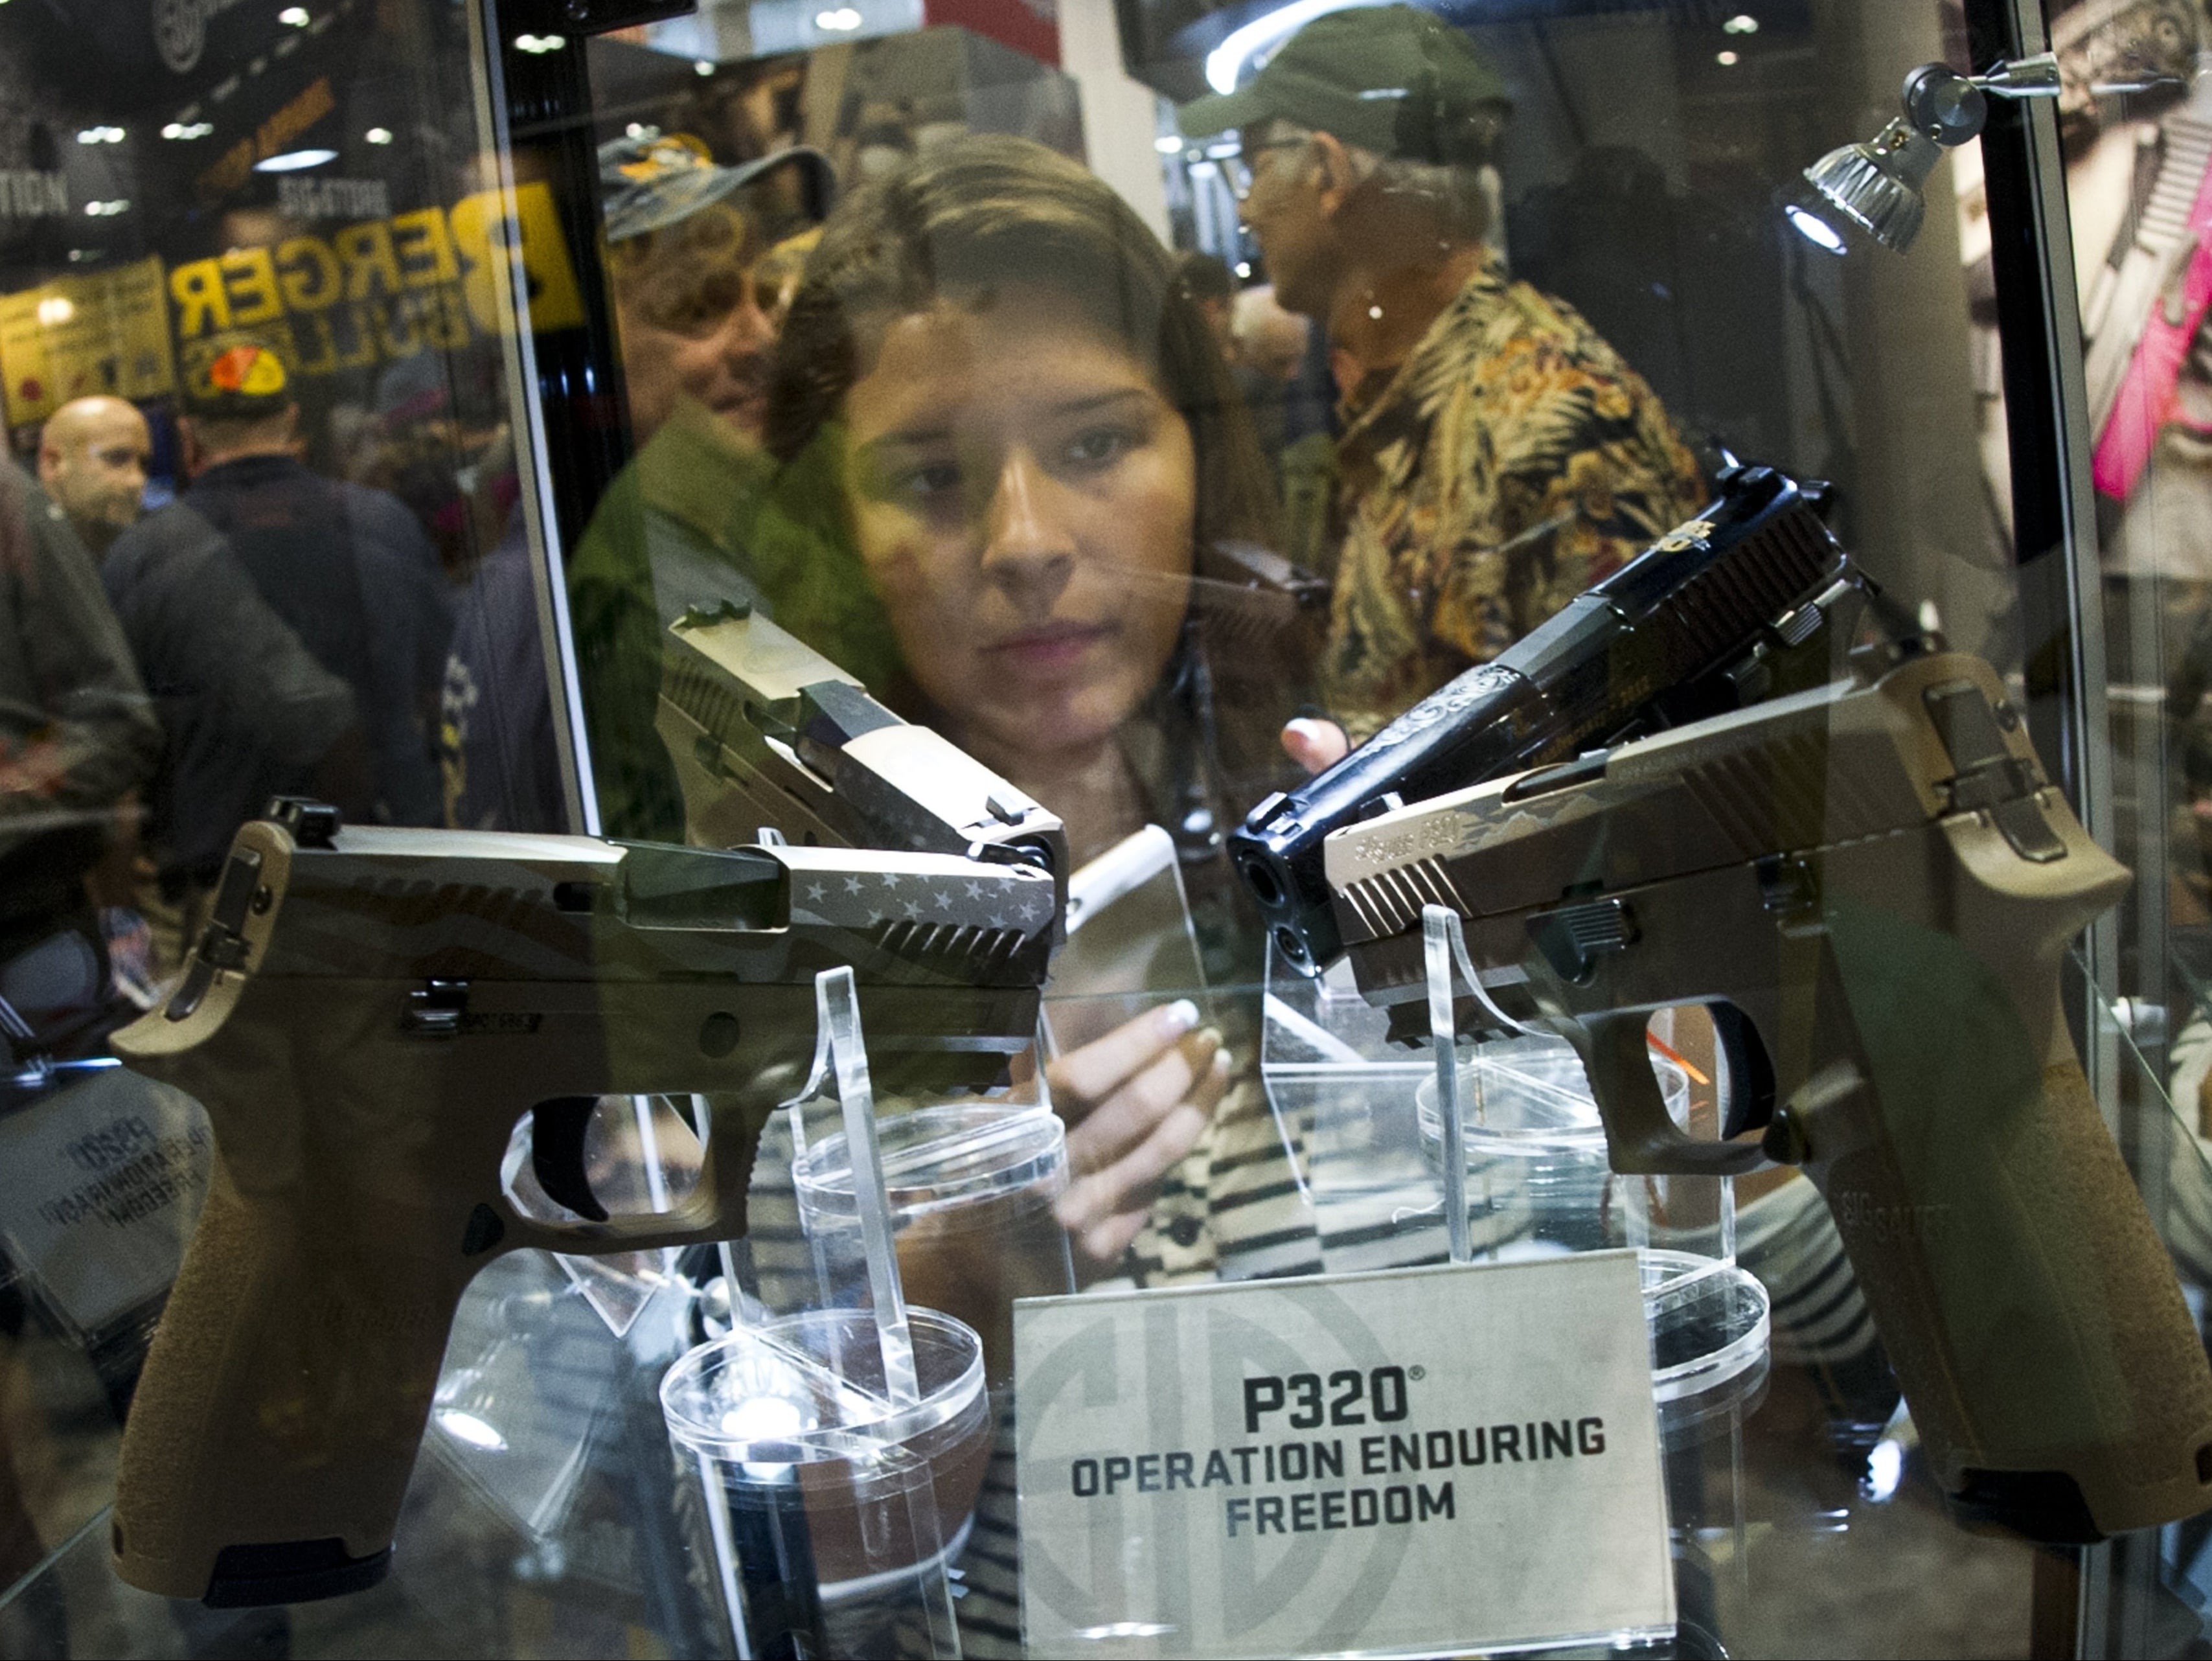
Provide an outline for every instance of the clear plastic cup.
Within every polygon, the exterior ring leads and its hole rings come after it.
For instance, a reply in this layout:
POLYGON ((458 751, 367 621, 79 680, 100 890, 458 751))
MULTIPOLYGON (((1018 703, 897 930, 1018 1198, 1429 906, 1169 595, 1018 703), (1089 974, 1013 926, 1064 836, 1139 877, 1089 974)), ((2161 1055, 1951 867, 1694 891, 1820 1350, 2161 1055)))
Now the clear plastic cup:
POLYGON ((930 1309, 908 1307, 921 1400, 903 1408, 888 1400, 876 1326, 866 1310, 814 1311, 735 1331, 684 1355, 663 1378, 660 1398, 671 1439, 701 1501, 694 1548, 713 1561, 744 1654, 869 1656, 941 1652, 951 1639, 947 1561, 963 1542, 990 1456, 992 1437, 980 1339, 965 1323, 930 1309))
MULTIPOLYGON (((1724 1177, 1625 1177, 1610 1169, 1603 1125, 1577 1054, 1557 1040, 1526 1039, 1484 1045, 1459 1073, 1469 1210, 1474 1238, 1496 1243, 1484 1256, 1502 1259, 1630 1246, 1638 1248, 1663 1428, 1702 1423, 1764 1380, 1769 1340, 1769 1298, 1758 1281, 1733 1264, 1732 1204, 1724 1177), (1719 1251, 1668 1248, 1691 1243, 1719 1251)), ((1686 1129, 1691 1123, 1691 1082, 1683 1067, 1655 1055, 1651 1062, 1669 1115, 1686 1129)), ((1443 1138, 1433 1077, 1417 1088, 1416 1103, 1423 1148, 1432 1171, 1441 1170, 1443 1138)))
MULTIPOLYGON (((1504 1258, 1638 1244, 1634 1226, 1644 1212, 1632 1183, 1617 1184, 1608 1162, 1603 1126, 1577 1054, 1563 1043, 1537 1038, 1487 1044, 1458 1070, 1470 1212, 1478 1240, 1487 1232, 1500 1244, 1493 1255, 1504 1258)), ((1432 1171, 1441 1170, 1442 1132, 1433 1076, 1416 1089, 1416 1107, 1424 1152, 1432 1171)), ((1654 1058, 1662 1097, 1677 1123, 1686 1123, 1690 1097, 1688 1075, 1674 1062, 1654 1058)))
MULTIPOLYGON (((1069 1182, 1065 1129, 1050 1110, 951 1104, 881 1119, 878 1137, 902 1281, 908 1300, 954 1315, 981 1334, 988 1387, 994 1390, 1012 1384, 1013 1302, 1018 1298, 1066 1294, 1074 1289, 1070 1246, 1052 1207, 1069 1182)), ((846 1139, 842 1134, 822 1139, 796 1158, 793 1168, 803 1226, 813 1245, 826 1302, 838 1305, 865 1300, 866 1268, 846 1139)))

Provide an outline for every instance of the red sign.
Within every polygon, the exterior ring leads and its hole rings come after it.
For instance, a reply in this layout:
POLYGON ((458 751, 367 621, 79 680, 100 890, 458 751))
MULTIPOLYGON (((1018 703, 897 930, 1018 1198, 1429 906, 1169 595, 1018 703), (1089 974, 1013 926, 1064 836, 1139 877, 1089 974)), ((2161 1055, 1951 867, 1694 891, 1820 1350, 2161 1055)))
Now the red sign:
POLYGON ((955 25, 989 38, 1057 69, 1060 61, 1056 0, 924 0, 925 26, 955 25))

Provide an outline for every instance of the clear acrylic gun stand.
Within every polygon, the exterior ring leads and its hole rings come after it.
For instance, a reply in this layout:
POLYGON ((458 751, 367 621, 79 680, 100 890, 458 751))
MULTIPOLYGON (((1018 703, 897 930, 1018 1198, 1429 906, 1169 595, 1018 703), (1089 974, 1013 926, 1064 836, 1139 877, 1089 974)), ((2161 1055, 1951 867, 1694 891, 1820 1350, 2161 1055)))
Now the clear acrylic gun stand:
MULTIPOLYGON (((1577 1059, 1554 1036, 1508 1017, 1475 975, 1455 912, 1431 904, 1422 914, 1434 1078, 1419 1090, 1423 1119, 1433 1118, 1450 1261, 1502 1260, 1611 1246, 1633 1246, 1639 1255, 1678 1567, 1680 1627, 1674 1653, 1693 1655, 1717 1641, 1713 1580, 1715 1556, 1745 1564, 1742 1422, 1763 1396, 1769 1364, 1770 1307, 1765 1287, 1735 1263, 1734 1185, 1732 1177, 1625 1177, 1609 1171, 1603 1129, 1577 1059), (1455 998, 1470 994, 1496 1024, 1522 1037, 1462 1059, 1456 1039, 1455 998), (1441 1156, 1456 1146, 1465 1158, 1441 1156)), ((1653 1059, 1665 1099, 1685 1129, 1693 1129, 1688 1061, 1672 1053, 1653 1059)), ((1717 1057, 1711 1110, 1715 1124, 1727 1086, 1723 1058, 1717 1057)))
POLYGON ((904 1302, 875 1126, 875 1106, 852 971, 839 968, 817 980, 827 1072, 836 1092, 849 1148, 871 1297, 869 1308, 817 1310, 743 1326, 684 1357, 663 1382, 662 1405, 680 1456, 696 1470, 702 1549, 712 1562, 738 1654, 752 1657, 874 1656, 959 1657, 947 1561, 980 1488, 991 1442, 981 1341, 963 1323, 904 1302))

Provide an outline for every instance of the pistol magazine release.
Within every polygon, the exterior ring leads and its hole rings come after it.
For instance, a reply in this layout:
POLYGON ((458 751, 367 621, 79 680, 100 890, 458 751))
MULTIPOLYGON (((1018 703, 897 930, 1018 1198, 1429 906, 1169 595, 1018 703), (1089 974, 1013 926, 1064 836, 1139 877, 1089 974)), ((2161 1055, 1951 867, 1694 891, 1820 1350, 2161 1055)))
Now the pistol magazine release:
POLYGON ((1736 1172, 1769 1158, 1802 1165, 1827 1201, 1938 1477, 1960 1515, 2051 1542, 2080 1541, 2187 1518, 2212 1505, 2212 1375, 2172 1268, 2078 1065, 2060 1007, 2060 963, 2074 937, 2123 894, 2130 875, 2089 838, 2045 776, 1996 673, 1977 658, 1901 648, 1885 655, 1879 678, 1794 696, 1379 817, 1329 838, 1326 868, 1359 985, 1409 1039, 1426 1031, 1420 919, 1428 903, 1457 911, 1482 995, 1456 997, 1462 1030, 1494 1030, 1501 1017, 1566 1037, 1581 1053, 1604 1118, 1612 1161, 1622 1171, 1736 1172), (1691 1140, 1668 1115, 1644 1052, 1650 1013, 1688 1003, 1713 1008, 1732 1085, 1723 1141, 1691 1140))
POLYGON ((816 975, 850 964, 863 989, 874 1074, 890 1088, 929 1092, 993 1086, 1031 1040, 1059 911, 1054 877, 1024 861, 782 845, 714 851, 571 837, 335 827, 334 813, 297 806, 240 831, 191 971, 172 1000, 115 1036, 131 1067, 192 1093, 206 1105, 217 1141, 214 1183, 149 1357, 124 1439, 112 1536, 119 1574, 144 1591, 229 1604, 294 1601, 363 1589, 382 1577, 459 1296, 483 1263, 519 1246, 589 1255, 738 1238, 758 1134, 776 1105, 803 1094, 816 1061, 816 975), (703 1100, 704 1163, 694 1188, 668 1212, 608 1217, 583 1160, 582 1119, 599 1096, 651 1094, 703 1100), (545 1208, 517 1205, 502 1166, 526 1117, 545 1208))
POLYGON ((1339 764, 1291 792, 1262 801, 1231 839, 1232 857, 1288 962, 1316 975, 1341 954, 1322 852, 1329 834, 1396 806, 1581 753, 1584 749, 1719 714, 1795 685, 1828 680, 1836 642, 1848 640, 1867 587, 1820 518, 1829 490, 1763 467, 1734 467, 1721 476, 1721 497, 1496 659, 1472 668, 1392 722, 1339 764))

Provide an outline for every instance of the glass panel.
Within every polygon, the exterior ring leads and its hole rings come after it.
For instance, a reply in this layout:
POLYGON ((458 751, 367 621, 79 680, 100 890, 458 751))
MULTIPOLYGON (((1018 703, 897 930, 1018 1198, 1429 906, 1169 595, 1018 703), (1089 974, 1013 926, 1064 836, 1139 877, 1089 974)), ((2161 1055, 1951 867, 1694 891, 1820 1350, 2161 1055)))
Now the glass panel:
MULTIPOLYGON (((2203 318, 2209 271, 2201 239, 2208 219, 2207 167, 2212 157, 2212 81, 2202 74, 2212 33, 2192 8, 2144 9, 2123 15, 2079 5, 2058 9, 2051 24, 2066 88, 2059 104, 2072 251, 2085 350, 2086 407, 2108 656, 2116 852, 2136 871, 2135 891, 2118 913, 2118 965, 2101 1016, 2118 1056, 2118 1123, 2201 1324, 2212 1263, 2203 1251, 2208 1120, 2203 1109, 2207 970, 2212 970, 2212 889, 2206 861, 2203 683, 2208 588, 2202 489, 2203 318)), ((2145 1653, 2175 1653, 2205 1631, 2202 1524, 2185 1522, 2163 1531, 2157 1549, 2116 1555, 2109 1569, 2115 1610, 2140 1606, 2145 1653)))
MULTIPOLYGON (((1666 1426, 1682 1653, 2051 1651, 2088 1626, 2193 1634, 2202 1540, 2189 1524, 2085 1561, 1953 1524, 1950 1500, 2054 1539, 2112 1499, 2112 1443, 2140 1433, 2167 1518, 2201 1369, 2172 1343, 2173 1406, 2038 1442, 2061 1390, 2004 1345, 2058 1331, 2142 1396, 2129 1323, 2181 1330, 2097 1116, 2116 1129, 2200 1317, 2212 880, 2197 857, 2207 574, 2191 563, 2201 207, 2195 3, 2061 7, 2056 67, 1966 81, 2045 46, 2000 0, 1745 0, 1742 5, 1104 0, 23 0, 0 9, 0 909, 1 1139, 95 1165, 44 1196, 0 1178, 0 1402, 17 1498, 0 1494, 0 1647, 20 1650, 744 1653, 760 1577, 663 1431, 657 1384, 682 1352, 866 1278, 805 1226, 789 1103, 823 1094, 805 964, 851 964, 884 1099, 946 1116, 1048 1102, 1065 1126, 1006 1186, 1052 1285, 1154 1287, 1435 1257, 1442 1130, 1422 1138, 1423 904, 1459 910, 1470 960, 1443 1000, 1480 1068, 1538 1043, 1577 1136, 1558 1220, 1483 1215, 1507 1247, 1668 1238, 1758 1276, 1772 1308, 1771 1355, 1714 1409, 1666 1426), (356 1591, 293 1609, 217 1612, 131 1590, 110 1567, 117 1432, 209 1157, 204 1126, 166 1095, 128 1113, 64 1069, 120 1054, 155 1074, 212 1039, 148 1037, 239 988, 267 1045, 219 1077, 243 1100, 368 1100, 392 1118, 328 1163, 345 1201, 290 1198, 300 1230, 361 1228, 325 1323, 428 1339, 362 1290, 432 1252, 458 1304, 389 1573, 278 1517, 238 1519, 226 1585, 356 1591), (88 1272, 21 1222, 110 1179, 161 1244, 88 1272), (276 794, 334 803, 356 874, 314 890, 315 816, 255 830, 267 867, 226 866, 234 833, 276 794), (756 1135, 747 1238, 718 1244, 666 1221, 736 1147, 756 1135), (1146 878, 1048 958, 1049 902, 1115 868, 1142 837, 1146 878), (430 1103, 484 1102, 501 1123, 376 1188, 430 1103), (605 1176, 635 1177, 647 1238, 579 1240, 605 1176), (644 937, 694 952, 643 1000, 609 993, 644 937), (672 847, 349 837, 355 827, 561 833, 672 847), (2039 1208, 2032 1114, 2089 1187, 2039 1208), (1607 1176, 1643 1098, 1666 1174, 1607 1176), (2082 1303, 2066 1278, 2110 1232, 2123 1289, 2082 1303), (2072 238, 2087 348, 2045 306, 2072 238), (1523 794, 1425 809, 1444 792, 1564 764, 1523 794), (1871 1178, 1820 1140, 1839 1115, 1885 1150, 1871 1178), (1736 721, 1609 763, 1577 757, 1719 715, 1736 721), (611 1255, 498 1256, 498 1229, 611 1255), (1279 802, 1358 743, 1339 794, 1279 802), (538 1092, 544 1037, 586 1075, 538 1092), (2016 1311, 1967 1364, 1958 1329, 2016 1311)), ((940 1545, 967 1652, 1020 1648, 1012 1406, 998 1325, 981 1340, 990 1467, 940 1545)), ((314 1435, 412 1396, 390 1357, 337 1380, 314 1435)), ((217 1211, 283 1160, 216 1104, 217 1211)), ((728 1485, 787 1522, 799 1488, 748 1457, 728 1485)), ((361 1126, 330 1105, 280 1129, 318 1156, 361 1126)), ((950 1181, 914 1214, 959 1222, 950 1181)))

